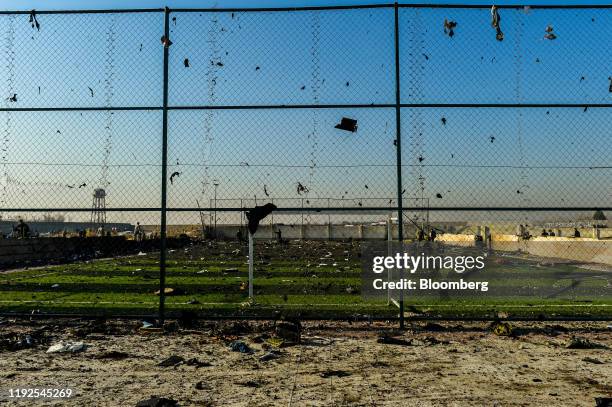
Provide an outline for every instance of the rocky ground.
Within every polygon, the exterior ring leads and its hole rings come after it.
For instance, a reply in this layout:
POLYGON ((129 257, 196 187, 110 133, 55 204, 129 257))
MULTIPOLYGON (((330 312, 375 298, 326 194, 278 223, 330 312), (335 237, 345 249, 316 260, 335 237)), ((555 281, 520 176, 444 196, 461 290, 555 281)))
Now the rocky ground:
POLYGON ((402 333, 394 331, 391 323, 306 322, 301 326, 301 343, 290 345, 288 339, 296 339, 292 324, 230 322, 197 324, 188 328, 172 322, 166 332, 140 329, 141 322, 109 321, 19 321, 3 319, 0 323, 0 405, 132 406, 154 395, 176 400, 179 406, 374 406, 594 406, 596 397, 612 397, 612 330, 607 323, 513 323, 510 337, 494 334, 488 323, 442 323, 414 324, 402 333), (8 398, 10 388, 72 388, 75 394, 68 400, 34 400, 8 398), (73 353, 46 353, 50 345, 82 341, 86 349, 73 353))

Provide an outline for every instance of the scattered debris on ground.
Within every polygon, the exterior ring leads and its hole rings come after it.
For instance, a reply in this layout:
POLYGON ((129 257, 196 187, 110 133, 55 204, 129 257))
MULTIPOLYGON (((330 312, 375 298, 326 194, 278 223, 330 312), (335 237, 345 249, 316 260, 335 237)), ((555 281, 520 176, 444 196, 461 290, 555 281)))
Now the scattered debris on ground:
MULTIPOLYGON (((309 191, 309 189, 300 182, 298 182, 297 185, 297 194, 300 195, 303 193, 308 193, 309 191)), ((612 86, 611 84, 611 88, 612 90, 612 86)))
POLYGON ((557 324, 512 322, 513 331, 520 332, 519 340, 489 334, 491 328, 489 323, 412 322, 406 331, 394 331, 395 323, 379 321, 364 322, 300 321, 300 342, 292 345, 278 337, 277 327, 284 326, 292 334, 296 332, 296 321, 280 316, 278 321, 195 321, 192 328, 183 329, 173 320, 168 321, 164 334, 145 336, 135 321, 99 320, 13 321, 3 325, 0 335, 0 379, 10 387, 26 387, 29 382, 48 387, 58 382, 79 384, 79 391, 72 403, 85 406, 98 405, 101 399, 108 405, 180 405, 235 405, 249 401, 250 405, 270 404, 270 396, 274 397, 273 404, 286 404, 292 397, 295 405, 328 405, 330 399, 343 400, 348 391, 352 393, 350 405, 411 405, 428 404, 489 405, 492 387, 499 405, 593 405, 596 397, 605 398, 612 378, 608 351, 597 345, 612 346, 607 323, 565 323, 557 324), (72 342, 76 335, 96 344, 85 353, 59 357, 49 354, 41 344, 52 339, 52 344, 72 342), (406 374, 412 377, 412 385, 422 390, 426 397, 393 391, 405 381, 406 374), (33 337, 35 346, 14 352, 5 346, 27 336, 33 337), (475 371, 495 371, 486 387, 479 385, 475 371), (321 391, 322 380, 333 381, 333 389, 321 391), (571 341, 581 344, 580 350, 564 348, 571 341), (151 393, 167 400, 150 400, 151 393), (166 360, 167 367, 156 366, 166 360), (212 361, 215 369, 206 368, 212 361), (473 389, 468 396, 465 388, 473 389))

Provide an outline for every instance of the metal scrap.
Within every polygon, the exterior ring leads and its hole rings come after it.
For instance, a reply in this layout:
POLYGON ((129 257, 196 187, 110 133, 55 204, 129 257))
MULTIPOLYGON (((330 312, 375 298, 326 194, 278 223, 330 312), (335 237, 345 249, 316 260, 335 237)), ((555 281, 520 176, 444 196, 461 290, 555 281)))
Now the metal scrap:
POLYGON ((546 34, 544 36, 545 39, 552 40, 556 39, 557 37, 552 26, 550 25, 548 25, 545 30, 546 32, 546 34))

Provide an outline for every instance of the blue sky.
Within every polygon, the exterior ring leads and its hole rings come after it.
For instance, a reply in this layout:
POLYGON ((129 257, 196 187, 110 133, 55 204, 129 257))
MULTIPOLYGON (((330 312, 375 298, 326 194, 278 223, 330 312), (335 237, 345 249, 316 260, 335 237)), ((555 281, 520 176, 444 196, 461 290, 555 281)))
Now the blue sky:
MULTIPOLYGON (((110 0, 102 1, 89 0, 85 2, 81 0, 66 0, 60 1, 34 0, 6 1, 0 1, 0 6, 4 9, 74 9, 117 8, 151 8, 168 6, 169 7, 196 7, 200 8, 215 7, 285 7, 312 5, 335 5, 340 4, 345 5, 390 3, 382 1, 365 1, 361 0, 347 1, 331 1, 315 0, 307 1, 275 0, 260 1, 244 0, 240 1, 236 0, 194 1, 195 0, 141 1, 110 0)), ((586 2, 574 1, 557 1, 544 0, 540 1, 514 2, 508 1, 500 2, 496 4, 538 4, 542 5, 549 4, 580 4, 586 2)), ((450 1, 432 3, 455 4, 485 4, 478 1, 450 1)), ((605 1, 595 0, 587 2, 589 4, 609 4, 605 1)), ((403 1, 402 4, 409 4, 409 1, 403 1)))
MULTIPOLYGON (((235 206, 238 198, 287 199, 287 205, 301 205, 302 197, 314 205, 322 199, 344 200, 341 205, 385 205, 395 194, 395 110, 382 108, 273 111, 171 111, 168 154, 172 172, 181 172, 169 189, 170 206, 195 206, 196 199, 205 205, 213 196, 212 182, 219 181, 218 197, 232 199, 226 205, 235 206), (344 116, 358 119, 358 133, 346 133, 333 127, 344 116), (308 195, 296 194, 297 182, 309 187, 308 195)), ((171 106, 258 104, 394 103, 393 9, 309 13, 176 13, 171 25, 170 102, 171 106)), ((407 196, 418 195, 418 176, 424 176, 425 193, 434 205, 449 206, 594 206, 610 204, 612 187, 609 167, 612 154, 609 109, 566 109, 402 109, 404 180, 407 196)), ((612 13, 604 10, 501 10, 504 42, 496 41, 487 10, 402 9, 400 16, 402 102, 407 103, 611 103, 612 94, 608 91, 612 51, 603 43, 612 36, 612 13), (445 35, 441 27, 445 17, 458 22, 453 39, 445 35), (544 39, 546 25, 553 25, 557 40, 544 39)), ((109 206, 158 206, 161 114, 157 112, 73 113, 5 113, 0 123, 8 151, 0 164, 7 170, 5 207, 89 207, 92 187, 100 185, 103 161, 109 162, 109 206), (86 182, 87 188, 69 188, 86 182)), ((2 68, 0 83, 18 95, 18 102, 5 102, 6 107, 113 106, 160 106, 162 14, 153 14, 65 16, 39 14, 40 32, 30 28, 25 15, 12 18, 14 59, 8 53, 10 18, 2 16, 2 68), (7 67, 12 60, 12 77, 7 67)), ((140 8, 145 7, 216 7, 330 5, 330 2, 192 2, 73 2, 0 2, 4 9, 140 8)))

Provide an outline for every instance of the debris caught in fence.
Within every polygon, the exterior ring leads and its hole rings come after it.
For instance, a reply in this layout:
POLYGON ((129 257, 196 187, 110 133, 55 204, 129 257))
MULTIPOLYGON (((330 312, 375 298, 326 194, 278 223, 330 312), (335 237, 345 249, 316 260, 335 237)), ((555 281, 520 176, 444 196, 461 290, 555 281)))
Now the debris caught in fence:
POLYGON ((170 182, 173 186, 174 178, 180 176, 181 174, 180 172, 176 171, 172 173, 170 177, 170 182))
POLYGON ((501 18, 498 12, 498 10, 496 6, 492 6, 491 11, 491 23, 492 27, 496 29, 496 39, 499 41, 503 41, 504 37, 504 35, 502 31, 500 26, 501 18))
POLYGON ((309 189, 300 182, 298 182, 297 185, 297 194, 300 195, 303 193, 305 194, 309 192, 309 189))
POLYGON ((184 62, 184 67, 186 68, 190 67, 190 63, 188 58, 185 58, 183 64, 184 62))
POLYGON ((38 31, 40 31, 40 25, 37 19, 36 12, 37 11, 33 10, 30 12, 29 19, 29 23, 31 24, 32 28, 34 28, 38 31))
POLYGON ((340 123, 334 126, 337 129, 343 130, 351 132, 356 132, 357 130, 357 121, 358 120, 349 118, 343 117, 340 123))
POLYGON ((456 28, 457 24, 455 21, 445 19, 444 22, 444 33, 448 35, 451 39, 454 35, 454 29, 456 28))
POLYGON ((260 222, 277 208, 274 204, 268 203, 262 206, 257 206, 249 211, 246 212, 246 216, 248 220, 248 226, 249 232, 253 235, 255 234, 258 228, 260 222))
POLYGON ((173 43, 172 42, 168 37, 164 36, 162 36, 161 39, 161 43, 165 48, 169 48, 173 43))
POLYGON ((552 26, 550 25, 548 25, 545 30, 546 32, 546 34, 544 36, 545 39, 552 40, 556 39, 557 37, 552 26))

